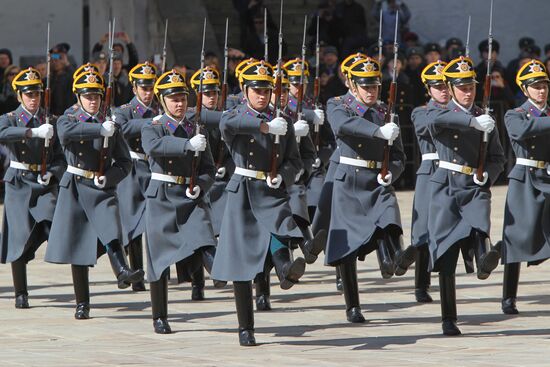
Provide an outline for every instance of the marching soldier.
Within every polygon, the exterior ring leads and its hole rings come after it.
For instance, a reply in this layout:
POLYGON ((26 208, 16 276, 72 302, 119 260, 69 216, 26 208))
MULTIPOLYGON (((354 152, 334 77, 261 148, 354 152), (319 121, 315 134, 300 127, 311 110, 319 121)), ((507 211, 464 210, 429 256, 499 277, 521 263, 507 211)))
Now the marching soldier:
POLYGON ((437 61, 426 66, 421 73, 421 79, 431 99, 426 106, 418 107, 414 109, 411 116, 422 157, 422 161, 416 173, 416 178, 411 229, 411 244, 418 249, 416 253, 415 280, 415 296, 417 301, 422 303, 433 302, 428 292, 430 281, 428 244, 429 240, 428 225, 428 212, 430 199, 429 190, 429 181, 438 164, 438 156, 429 131, 426 116, 427 108, 444 108, 449 101, 450 97, 442 72, 447 63, 441 61, 437 61))
POLYGON ((17 95, 20 105, 16 110, 0 117, 0 143, 5 145, 10 153, 10 164, 4 176, 5 192, 2 240, 0 244, 1 263, 11 263, 15 296, 15 308, 29 308, 26 270, 28 262, 34 258, 36 251, 42 243, 48 239, 58 192, 57 183, 65 168, 65 163, 59 142, 54 137, 54 126, 46 121, 46 113, 40 106, 43 90, 40 73, 35 69, 29 68, 21 71, 12 81, 12 86, 17 95), (45 161, 47 166, 44 171, 41 166, 45 161), (45 146, 46 139, 50 142, 49 146, 45 146))
MULTIPOLYGON (((426 119, 439 159, 439 165, 430 180, 430 197, 428 225, 431 268, 439 273, 439 279, 442 315, 442 327, 444 335, 457 335, 461 333, 456 324, 457 318, 455 280, 455 271, 460 249, 465 255, 474 252, 477 268, 477 278, 486 279, 498 264, 499 252, 490 247, 489 231, 490 227, 490 187, 503 169, 504 158, 493 118, 474 104, 476 76, 471 59, 462 56, 449 62, 443 70, 444 77, 452 98, 445 109, 434 107, 428 110, 426 119), (480 181, 477 176, 477 170, 473 167, 479 160, 479 146, 483 133, 489 134, 485 168, 480 181)), ((474 272, 470 258, 466 258, 467 272, 474 272)))
MULTIPOLYGON (((124 178, 117 187, 117 194, 122 205, 120 207, 121 222, 123 230, 123 242, 127 246, 131 269, 143 269, 143 259, 142 236, 146 232, 145 221, 145 192, 150 180, 150 172, 148 163, 141 144, 141 130, 158 112, 158 108, 154 99, 153 87, 156 80, 156 67, 148 62, 135 65, 130 71, 129 78, 132 85, 134 96, 130 102, 115 109, 113 113, 129 146, 133 164, 129 175, 124 178)), ((145 291, 145 286, 143 282, 131 284, 134 291, 145 291)))
POLYGON ((235 71, 235 77, 239 82, 239 86, 241 91, 237 94, 233 94, 228 96, 227 101, 227 109, 230 109, 235 106, 242 104, 246 104, 246 100, 243 93, 243 86, 240 81, 241 80, 239 76, 243 69, 248 65, 254 62, 259 61, 253 58, 249 58, 242 61, 236 66, 235 71))
MULTIPOLYGON (((142 132, 142 143, 145 152, 148 156, 151 173, 151 180, 146 192, 146 246, 148 258, 148 279, 150 283, 153 324, 155 333, 166 334, 172 332, 167 320, 168 276, 170 266, 176 264, 179 282, 190 280, 190 276, 202 265, 210 272, 212 266, 216 243, 210 219, 210 209, 205 196, 214 181, 214 166, 205 131, 197 132, 197 126, 186 118, 188 90, 183 75, 173 69, 161 75, 155 83, 154 91, 165 113, 153 119, 152 123, 144 126, 142 132)), ((222 282, 214 282, 215 286, 221 287, 226 284, 222 282)))
POLYGON ((376 60, 368 58, 353 63, 348 69, 348 80, 353 100, 333 108, 329 113, 329 119, 335 132, 339 153, 339 162, 335 172, 329 234, 325 261, 327 265, 339 266, 343 284, 347 320, 353 323, 360 323, 365 321, 360 308, 356 266, 357 259, 363 260, 368 253, 377 250, 382 276, 387 279, 394 274, 401 275, 405 273, 410 263, 405 264, 402 247, 402 231, 399 209, 392 183, 402 172, 405 158, 397 124, 393 123, 384 124, 385 108, 377 103, 381 81, 380 66, 376 60), (390 164, 388 174, 383 178, 380 173, 384 152, 384 145, 389 141, 393 141, 390 151, 390 164))
POLYGON ((117 278, 119 288, 123 289, 143 280, 143 270, 133 270, 129 268, 122 244, 122 231, 119 212, 119 202, 116 193, 116 185, 129 173, 132 164, 129 154, 129 148, 114 122, 100 115, 101 99, 105 89, 102 77, 93 70, 79 75, 73 82, 73 91, 78 99, 79 109, 60 117, 56 123, 60 142, 64 150, 67 168, 59 184, 60 188, 45 260, 54 263, 66 263, 71 264, 72 273, 77 305, 75 315, 75 319, 89 319, 90 305, 88 267, 94 265, 101 254, 107 252, 114 273, 117 278), (104 159, 104 174, 99 176, 100 159, 104 159), (103 152, 104 138, 108 138, 108 148, 103 152))
POLYGON ((213 275, 215 279, 233 281, 239 329, 239 341, 242 346, 255 345, 252 288, 251 280, 262 271, 269 257, 274 265, 283 289, 290 289, 303 274, 305 269, 305 261, 302 257, 292 261, 289 246, 290 239, 303 237, 292 216, 287 188, 294 184, 296 176, 302 167, 293 128, 285 117, 274 117, 269 110, 269 103, 273 87, 273 68, 263 60, 247 65, 239 75, 247 103, 236 107, 224 113, 221 120, 220 129, 236 166, 235 171, 226 187, 228 194, 226 212, 222 222, 217 255, 214 262, 213 275))
POLYGON ((516 77, 516 82, 527 98, 526 102, 518 108, 508 111, 505 116, 505 123, 516 157, 516 164, 508 176, 509 182, 504 218, 502 260, 505 265, 503 287, 502 310, 505 314, 517 314, 516 301, 521 262, 527 262, 532 266, 550 258, 550 179, 550 148, 548 142, 550 131, 550 110, 547 104, 549 84, 550 80, 545 65, 538 60, 532 60, 520 68, 516 77))

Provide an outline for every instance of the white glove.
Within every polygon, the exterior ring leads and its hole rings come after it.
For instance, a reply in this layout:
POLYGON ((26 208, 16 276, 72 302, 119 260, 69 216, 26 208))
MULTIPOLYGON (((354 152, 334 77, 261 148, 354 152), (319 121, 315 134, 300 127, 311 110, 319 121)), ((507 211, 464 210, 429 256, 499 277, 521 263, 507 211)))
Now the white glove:
POLYGON ((320 167, 322 162, 321 162, 320 158, 316 158, 313 164, 312 165, 313 168, 316 169, 320 167))
POLYGON ((158 120, 164 115, 160 114, 156 116, 151 120, 156 121, 158 120))
POLYGON ((488 179, 488 174, 487 172, 483 172, 483 180, 481 181, 478 180, 477 175, 478 174, 474 174, 473 177, 474 183, 475 183, 480 186, 484 186, 487 183, 488 179))
POLYGON ((391 141, 395 140, 399 135, 399 128, 397 124, 393 123, 387 123, 382 126, 376 131, 375 136, 382 139, 386 140, 391 141))
POLYGON ((194 200, 198 198, 200 194, 201 190, 199 186, 197 185, 196 184, 193 188, 193 195, 189 189, 189 186, 186 190, 186 196, 191 199, 194 200))
POLYGON ((294 128, 296 137, 303 137, 308 135, 309 131, 309 127, 308 123, 304 120, 299 120, 294 123, 294 128))
POLYGON ((104 176, 95 176, 94 178, 94 182, 95 186, 101 189, 103 189, 106 185, 106 177, 104 176))
POLYGON ((224 178, 226 174, 226 168, 224 167, 219 167, 217 170, 216 175, 215 173, 215 178, 220 179, 224 178))
POLYGON ((268 131, 270 134, 277 135, 286 135, 287 129, 288 129, 287 125, 287 121, 283 118, 281 117, 277 117, 267 123, 268 127, 269 127, 268 131))
POLYGON ((273 181, 269 175, 266 179, 266 180, 268 187, 272 188, 273 189, 278 189, 280 186, 282 182, 282 176, 279 174, 278 173, 275 179, 274 177, 273 181))
POLYGON ((298 182, 300 178, 304 173, 305 172, 303 168, 301 168, 297 174, 295 178, 295 182, 298 182))
POLYGON ((100 134, 105 137, 110 137, 114 135, 116 126, 114 122, 110 120, 106 120, 106 121, 102 123, 101 127, 100 134))
POLYGON ((313 111, 315 115, 313 120, 313 124, 317 125, 321 125, 324 123, 325 117, 325 112, 321 109, 314 109, 313 111))
POLYGON ((383 180, 380 172, 377 176, 377 180, 380 185, 386 187, 392 184, 392 175, 391 171, 388 171, 387 175, 386 175, 383 180))
POLYGON ((44 186, 48 186, 51 178, 52 177, 52 173, 48 171, 43 176, 40 174, 38 175, 37 180, 38 183, 44 186))
POLYGON ((198 134, 194 136, 189 140, 189 144, 191 145, 191 150, 194 151, 204 151, 206 148, 206 144, 207 144, 205 136, 202 134, 198 134))
POLYGON ((39 127, 31 129, 31 136, 34 138, 50 139, 53 137, 54 131, 53 125, 49 124, 43 124, 39 126, 39 127))
POLYGON ((550 165, 547 165, 546 168, 547 174, 550 175, 550 165))
POLYGON ((495 126, 495 122, 494 119, 489 115, 485 114, 477 117, 473 117, 469 125, 480 131, 489 133, 492 132, 495 126))

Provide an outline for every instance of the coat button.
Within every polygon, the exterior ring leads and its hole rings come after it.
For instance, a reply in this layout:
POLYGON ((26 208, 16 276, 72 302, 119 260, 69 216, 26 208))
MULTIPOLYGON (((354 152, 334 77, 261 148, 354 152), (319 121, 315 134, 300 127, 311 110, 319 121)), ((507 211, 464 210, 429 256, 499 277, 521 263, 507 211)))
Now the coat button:
POLYGON ((529 168, 529 169, 532 173, 533 169, 533 168, 529 168))
POLYGON ((80 144, 84 144, 84 141, 82 140, 81 139, 80 144))
POLYGON ((79 180, 82 178, 79 176, 77 176, 76 179, 79 180))
POLYGON ((81 164, 79 163, 78 162, 77 167, 81 167, 81 164))
POLYGON ((22 141, 21 139, 21 143, 23 143, 23 144, 27 141, 23 139, 22 141))
POLYGON ((172 187, 172 184, 170 183, 169 182, 167 186, 169 187, 172 187))
POLYGON ((454 139, 458 139, 458 135, 456 133, 453 137, 454 139))
POLYGON ((168 175, 172 175, 172 172, 167 172, 168 175))
POLYGON ((454 147, 453 149, 454 151, 458 151, 458 147, 454 147))
POLYGON ((355 169, 355 172, 359 172, 359 169, 355 169))
POLYGON ((279 158, 280 156, 280 154, 276 154, 276 157, 279 158))
POLYGON ((534 159, 532 156, 528 159, 534 159))
POLYGON ((452 175, 456 175, 456 171, 455 173, 453 170, 452 175))
POLYGON ((172 164, 172 160, 170 160, 169 159, 168 164, 172 164))
POLYGON ((455 163, 458 161, 455 159, 453 159, 452 162, 455 163))
POLYGON ((22 176, 26 176, 26 173, 24 172, 23 171, 22 176))
POLYGON ((81 152, 79 152, 78 155, 81 156, 84 154, 81 152))
POLYGON ((253 152, 249 152, 249 156, 253 156, 254 155, 253 152))
POLYGON ((361 148, 362 146, 362 145, 360 142, 358 145, 358 148, 361 148))
POLYGON ((255 140, 254 139, 250 139, 250 143, 254 143, 255 140))
POLYGON ((248 180, 251 181, 253 179, 249 177, 248 180))
POLYGON ((136 141, 140 141, 140 138, 136 138, 136 141))
POLYGON ((531 149, 534 149, 535 147, 535 145, 533 145, 532 144, 531 149))
POLYGON ((255 167, 251 164, 249 164, 248 167, 249 168, 251 169, 255 167))

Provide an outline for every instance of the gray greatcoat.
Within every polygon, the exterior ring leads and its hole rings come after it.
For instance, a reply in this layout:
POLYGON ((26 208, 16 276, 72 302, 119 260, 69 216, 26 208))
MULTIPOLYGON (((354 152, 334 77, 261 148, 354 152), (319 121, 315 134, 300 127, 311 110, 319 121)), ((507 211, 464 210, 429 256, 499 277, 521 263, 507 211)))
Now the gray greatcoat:
MULTIPOLYGON (((122 228, 120 220, 119 205, 116 188, 122 179, 127 176, 133 165, 129 153, 129 148, 119 129, 109 139, 104 169, 107 184, 102 190, 94 184, 94 180, 65 172, 59 184, 60 188, 47 250, 44 260, 54 263, 66 263, 76 265, 95 265, 98 256, 105 251, 104 246, 115 240, 122 244, 122 228)), ((99 168, 100 154, 104 138, 100 135, 101 123, 96 116, 91 116, 80 108, 58 118, 57 131, 67 164, 85 170, 97 172, 99 168)))
MULTIPOLYGON (((146 159, 136 158, 132 158, 133 165, 129 175, 122 180, 117 187, 117 194, 121 205, 119 207, 123 232, 123 239, 125 245, 140 236, 146 231, 145 218, 145 192, 149 184, 150 178, 150 172, 148 163, 146 159)), ((155 105, 149 107, 142 104, 135 96, 130 102, 115 109, 113 113, 116 123, 120 125, 122 133, 129 146, 130 151, 140 154, 144 154, 141 142, 141 131, 143 126, 148 122, 157 114, 157 109, 155 105)))
MULTIPOLYGON (((502 259, 503 263, 527 262, 537 264, 550 257, 550 173, 548 167, 539 169, 516 164, 508 176, 509 182, 505 208, 503 234, 503 248, 502 259)), ((541 111, 528 101, 520 107, 507 112, 505 116, 505 123, 516 157, 542 161, 550 163, 550 109, 541 111)))
MULTIPOLYGON (((473 176, 456 172, 438 167, 430 179, 430 194, 431 198, 428 219, 429 243, 431 259, 431 267, 436 270, 435 263, 448 249, 462 239, 469 237, 473 229, 483 233, 488 236, 490 232, 490 204, 491 196, 490 187, 502 171, 505 159, 496 128, 489 135, 489 140, 486 151, 485 170, 488 174, 489 179, 486 185, 481 187, 473 182, 473 176)), ((427 118, 430 132, 440 160, 466 166, 473 167, 477 166, 479 154, 479 147, 482 136, 482 132, 470 126, 473 117, 484 113, 481 109, 475 106, 467 113, 458 107, 452 100, 445 108, 434 107, 427 110, 427 118)))
MULTIPOLYGON (((214 179, 214 166, 210 150, 207 145, 207 149, 199 154, 195 184, 201 188, 201 195, 195 200, 189 199, 185 194, 188 184, 174 184, 152 179, 146 193, 147 252, 148 264, 147 272, 149 281, 158 281, 165 269, 192 256, 196 250, 204 246, 215 246, 216 242, 211 223, 210 208, 204 194, 210 189, 214 179)), ((151 172, 174 176, 191 177, 193 173, 192 169, 195 152, 190 149, 189 140, 194 133, 192 123, 185 119, 180 125, 165 113, 150 124, 145 125, 142 131, 142 139, 143 147, 148 156, 151 172)), ((181 273, 191 274, 193 269, 178 268, 178 279, 186 279, 181 273)), ((206 136, 206 131, 200 131, 206 136)))
MULTIPOLYGON (((263 269, 272 234, 281 238, 301 238, 302 234, 294 221, 289 203, 289 197, 286 187, 290 187, 294 182, 296 175, 302 166, 296 142, 292 123, 287 119, 288 130, 286 136, 281 136, 278 148, 277 171, 283 178, 283 184, 277 189, 269 188, 265 180, 248 178, 234 173, 226 187, 228 194, 226 212, 223 219, 217 252, 214 263, 212 277, 219 280, 246 281, 252 280, 263 269)), ((274 135, 260 133, 260 122, 271 120, 273 116, 268 112, 260 113, 251 109, 246 105, 241 105, 223 113, 220 129, 237 167, 266 172, 270 170, 272 150, 274 135)))
MULTIPOLYGON (((4 263, 16 261, 23 256, 25 261, 29 261, 34 258, 35 251, 48 237, 47 230, 36 225, 45 221, 52 222, 58 191, 57 184, 65 169, 65 163, 59 142, 54 134, 47 152, 47 169, 53 176, 46 187, 37 182, 37 178, 40 173, 12 168, 7 169, 4 176, 5 192, 2 239, 0 243, 0 262, 4 263)), ((0 117, 0 143, 6 146, 9 152, 9 159, 13 161, 30 164, 41 164, 44 144, 44 139, 32 138, 27 138, 26 134, 29 129, 38 127, 45 122, 44 110, 40 109, 34 117, 20 105, 16 110, 0 117)), ((55 119, 51 118, 50 123, 55 126, 55 119)))
MULTIPOLYGON (((326 253, 325 264, 336 265, 345 257, 357 251, 360 259, 364 259, 364 255, 375 248, 365 248, 377 229, 384 229, 392 224, 401 230, 401 221, 399 209, 394 189, 391 185, 386 187, 379 184, 376 179, 381 169, 362 168, 340 163, 335 172, 329 234, 326 253)), ((384 123, 385 107, 379 105, 369 108, 354 98, 351 102, 343 103, 331 110, 329 118, 334 128, 340 157, 383 162, 385 140, 375 137, 375 134, 384 123)), ((397 180, 403 171, 405 157, 401 139, 399 136, 391 145, 389 168, 393 176, 393 181, 397 180)))

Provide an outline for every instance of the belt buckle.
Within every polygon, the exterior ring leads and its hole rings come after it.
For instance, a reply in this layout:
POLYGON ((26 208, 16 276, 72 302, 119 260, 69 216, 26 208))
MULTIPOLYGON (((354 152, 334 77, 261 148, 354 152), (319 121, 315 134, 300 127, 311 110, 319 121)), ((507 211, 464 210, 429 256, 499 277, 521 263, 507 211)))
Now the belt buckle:
POLYGON ((28 169, 31 171, 35 172, 39 171, 39 165, 37 164, 28 164, 28 169))
POLYGON ((366 162, 367 168, 372 169, 378 168, 376 166, 376 161, 371 160, 367 160, 366 162))
POLYGON ((266 180, 266 176, 265 172, 259 171, 257 171, 256 175, 256 179, 262 180, 266 180))
POLYGON ((184 178, 186 177, 180 176, 176 176, 175 182, 177 183, 175 184, 181 185, 185 184, 186 179, 184 178))
POLYGON ((542 169, 546 168, 547 164, 545 161, 537 161, 537 168, 542 169))
POLYGON ((461 171, 461 173, 469 175, 472 175, 473 173, 473 168, 468 166, 462 166, 461 171))
POLYGON ((84 174, 83 176, 88 179, 94 179, 96 175, 95 172, 87 170, 84 170, 84 174))

